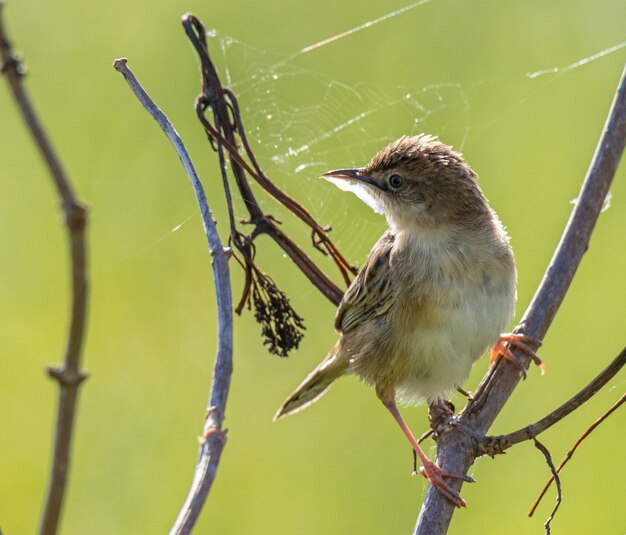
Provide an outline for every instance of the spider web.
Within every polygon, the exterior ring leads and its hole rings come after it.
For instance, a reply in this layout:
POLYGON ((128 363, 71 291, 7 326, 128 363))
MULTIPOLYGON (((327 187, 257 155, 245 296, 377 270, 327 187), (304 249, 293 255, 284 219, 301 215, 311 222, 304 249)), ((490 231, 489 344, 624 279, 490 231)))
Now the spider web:
POLYGON ((389 88, 357 82, 343 81, 301 66, 305 52, 301 51, 285 60, 272 62, 269 54, 228 36, 222 38, 214 31, 210 34, 217 41, 225 70, 225 84, 234 90, 243 109, 243 116, 249 139, 272 150, 271 162, 297 173, 307 168, 322 167, 348 151, 354 153, 354 161, 345 163, 365 163, 382 144, 397 137, 397 123, 387 131, 380 131, 380 116, 392 114, 402 118, 406 134, 422 131, 429 120, 436 120, 439 112, 454 107, 463 123, 463 113, 470 109, 463 85, 454 83, 429 85, 424 87, 393 86, 389 88))
MULTIPOLYGON (((462 151, 468 139, 507 117, 511 111, 522 106, 557 78, 603 57, 626 48, 626 40, 561 66, 539 65, 537 69, 515 73, 505 78, 480 79, 447 83, 402 84, 387 80, 377 85, 353 79, 343 79, 334 73, 316 70, 311 59, 319 48, 342 46, 338 41, 421 6, 431 0, 420 0, 357 25, 350 29, 290 53, 276 53, 252 45, 215 29, 208 32, 209 47, 224 84, 232 89, 238 98, 242 118, 250 144, 266 174, 280 187, 300 201, 322 225, 330 223, 338 228, 350 228, 354 215, 368 212, 353 196, 338 192, 330 183, 320 190, 318 176, 331 168, 362 166, 381 148, 401 135, 413 135, 425 132, 438 135, 443 141, 462 151), (486 112, 483 108, 479 118, 473 116, 472 102, 483 89, 500 84, 502 99, 486 112)), ((371 217, 359 217, 359 236, 346 238, 351 232, 333 233, 332 237, 350 259, 362 254, 363 244, 384 227, 384 220, 371 217)), ((310 240, 309 232, 303 225, 293 224, 287 230, 302 245, 310 240)), ((261 193, 257 198, 265 212, 282 214, 273 201, 261 193)), ((170 235, 189 222, 187 218, 165 234, 170 235)), ((245 214, 244 208, 236 203, 239 215, 245 214)), ((149 246, 162 242, 162 235, 149 246)))
MULTIPOLYGON (((214 61, 222 73, 222 82, 233 90, 238 99, 245 129, 252 148, 266 174, 278 185, 305 205, 323 225, 331 222, 339 227, 345 222, 346 214, 354 200, 351 196, 337 192, 333 186, 327 185, 328 195, 319 196, 319 188, 308 187, 324 172, 333 168, 365 165, 378 150, 401 135, 411 135, 433 130, 432 125, 437 124, 437 132, 448 140, 453 139, 457 148, 461 148, 468 131, 465 127, 470 106, 464 87, 456 83, 431 84, 421 87, 402 85, 377 86, 357 81, 346 81, 307 67, 307 52, 312 50, 310 46, 285 58, 254 47, 230 36, 224 36, 212 29, 209 33, 209 45, 214 61), (326 196, 333 195, 333 203, 325 203, 326 196), (337 213, 337 201, 342 209, 337 213)), ((308 240, 306 228, 289 228, 296 239, 308 240)), ((259 203, 271 212, 275 209, 260 194, 259 203)), ((376 221, 369 218, 363 220, 366 229, 376 227, 376 221)), ((340 242, 340 236, 332 236, 340 242)))
MULTIPOLYGON (((309 54, 323 46, 337 46, 337 41, 430 1, 421 0, 290 54, 275 54, 214 30, 208 32, 209 46, 224 83, 237 95, 249 141, 266 174, 277 184, 306 205, 323 224, 331 222, 341 228, 345 222, 353 197, 338 193, 328 184, 328 194, 333 196, 333 203, 325 203, 326 195, 319 195, 319 189, 309 185, 325 171, 339 167, 363 166, 381 148, 401 135, 434 133, 461 152, 471 132, 474 136, 502 119, 512 110, 523 105, 555 78, 626 47, 625 41, 563 66, 546 68, 516 74, 506 78, 453 83, 427 84, 420 86, 390 83, 374 85, 355 80, 345 80, 310 67, 309 54), (471 101, 483 87, 501 83, 505 98, 495 106, 492 115, 486 114, 478 120, 472 116, 471 101), (337 213, 337 198, 342 209, 337 213), (334 206, 332 214, 327 206, 334 206)), ((363 218, 364 236, 377 225, 375 218, 363 218)), ((296 239, 306 240, 306 229, 290 229, 296 239)), ((266 202, 261 194, 259 201, 264 209, 273 210, 266 202)), ((334 236, 340 245, 345 247, 340 236, 334 236)))

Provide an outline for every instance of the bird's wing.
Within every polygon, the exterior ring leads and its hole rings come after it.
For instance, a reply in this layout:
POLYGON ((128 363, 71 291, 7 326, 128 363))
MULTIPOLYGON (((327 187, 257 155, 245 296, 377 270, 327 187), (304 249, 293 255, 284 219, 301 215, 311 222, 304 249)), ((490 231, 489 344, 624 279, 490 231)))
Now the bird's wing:
POLYGON ((335 323, 336 330, 342 333, 346 333, 365 322, 386 313, 394 302, 394 295, 389 266, 394 242, 394 235, 390 232, 386 232, 372 250, 363 267, 345 294, 338 308, 335 323))

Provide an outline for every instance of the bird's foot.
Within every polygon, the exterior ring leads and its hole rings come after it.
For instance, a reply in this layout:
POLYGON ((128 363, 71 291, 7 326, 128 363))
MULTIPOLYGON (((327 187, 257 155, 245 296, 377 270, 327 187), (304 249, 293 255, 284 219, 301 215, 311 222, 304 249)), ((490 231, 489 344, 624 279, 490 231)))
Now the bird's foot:
POLYGON ((474 479, 466 475, 453 473, 443 469, 431 461, 426 460, 418 470, 440 494, 456 507, 466 507, 466 503, 459 493, 448 485, 443 479, 446 478, 455 479, 471 483, 476 481, 474 479))
POLYGON ((537 355, 533 349, 526 344, 532 344, 538 347, 541 345, 541 341, 535 338, 520 334, 510 333, 506 333, 501 335, 491 352, 490 365, 494 363, 500 354, 507 360, 511 361, 520 371, 525 379, 526 377, 526 371, 522 365, 512 352, 509 346, 517 347, 526 353, 541 370, 541 375, 545 374, 545 366, 542 361, 537 355))

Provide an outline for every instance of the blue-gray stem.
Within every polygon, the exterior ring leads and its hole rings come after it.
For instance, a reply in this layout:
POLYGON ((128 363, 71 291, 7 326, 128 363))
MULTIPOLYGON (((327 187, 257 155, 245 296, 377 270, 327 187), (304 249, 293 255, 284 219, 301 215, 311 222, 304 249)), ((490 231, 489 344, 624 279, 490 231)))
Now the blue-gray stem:
POLYGON ((195 193, 212 258, 218 317, 218 333, 217 354, 214 368, 213 381, 202 437, 202 442, 192 484, 185 502, 169 534, 184 534, 191 533, 200 513, 215 477, 225 442, 225 433, 222 429, 232 371, 233 329, 232 301, 228 260, 229 255, 223 246, 210 210, 203 187, 187 151, 180 137, 165 115, 154 103, 144 90, 128 67, 126 59, 119 59, 114 62, 114 68, 121 73, 141 103, 162 129, 172 144, 184 167, 195 193))

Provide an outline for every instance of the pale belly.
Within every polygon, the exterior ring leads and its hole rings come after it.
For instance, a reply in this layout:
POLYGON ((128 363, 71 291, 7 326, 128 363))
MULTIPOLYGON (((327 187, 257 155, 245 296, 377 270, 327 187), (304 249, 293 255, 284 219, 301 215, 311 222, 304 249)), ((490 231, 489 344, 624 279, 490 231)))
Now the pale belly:
POLYGON ((399 377, 396 386, 396 392, 401 402, 410 403, 440 398, 464 383, 470 372, 471 366, 493 346, 513 316, 515 297, 514 288, 503 284, 496 287, 480 286, 475 292, 469 293, 456 304, 447 306, 443 305, 436 313, 436 322, 427 322, 417 321, 413 330, 403 330, 407 333, 399 347, 398 357, 405 360, 403 377, 399 377))
POLYGON ((365 381, 383 391, 394 392, 400 402, 410 404, 439 399, 465 382, 469 374, 472 364, 497 342, 498 338, 512 318, 515 299, 514 282, 502 280, 498 282, 490 281, 484 284, 472 285, 473 291, 458 291, 448 299, 442 299, 435 305, 415 307, 408 296, 398 300, 384 319, 364 325, 357 338, 347 337, 345 349, 351 354, 351 369, 365 381))

